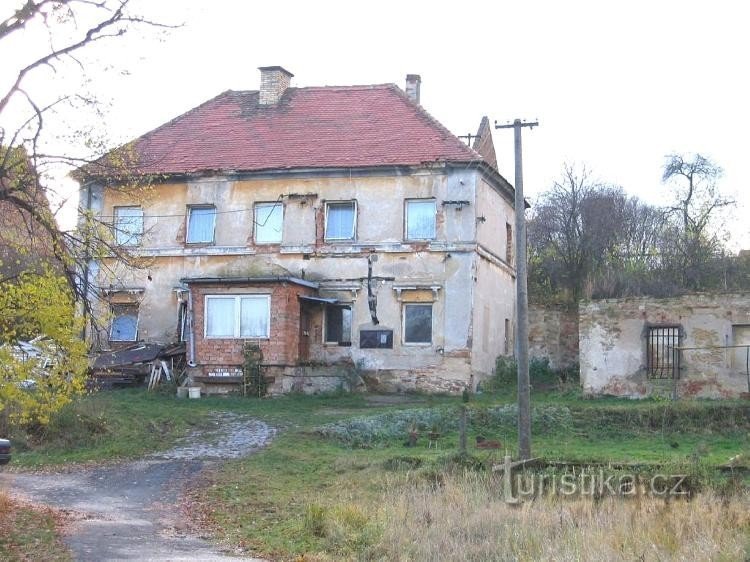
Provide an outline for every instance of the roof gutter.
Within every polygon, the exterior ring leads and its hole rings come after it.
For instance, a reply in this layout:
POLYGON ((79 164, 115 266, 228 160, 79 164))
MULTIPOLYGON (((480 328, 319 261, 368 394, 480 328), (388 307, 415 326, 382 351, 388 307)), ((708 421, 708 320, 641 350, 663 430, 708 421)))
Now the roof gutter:
POLYGON ((188 285, 215 284, 235 284, 270 283, 279 283, 286 282, 296 284, 301 286, 315 289, 319 289, 319 283, 306 280, 291 276, 265 276, 261 277, 214 277, 192 278, 183 278, 179 281, 188 285))

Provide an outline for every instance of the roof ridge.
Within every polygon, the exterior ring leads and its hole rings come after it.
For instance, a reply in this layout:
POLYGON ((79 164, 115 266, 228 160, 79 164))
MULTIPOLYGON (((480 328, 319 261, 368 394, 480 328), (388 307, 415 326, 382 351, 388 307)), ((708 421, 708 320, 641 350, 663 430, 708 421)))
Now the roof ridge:
MULTIPOLYGON (((378 84, 340 85, 308 86, 289 86, 286 91, 293 90, 295 91, 304 90, 308 91, 313 90, 336 90, 385 89, 396 85, 392 83, 382 83, 378 84)), ((224 93, 231 92, 229 93, 244 94, 257 93, 259 90, 228 90, 224 93)))

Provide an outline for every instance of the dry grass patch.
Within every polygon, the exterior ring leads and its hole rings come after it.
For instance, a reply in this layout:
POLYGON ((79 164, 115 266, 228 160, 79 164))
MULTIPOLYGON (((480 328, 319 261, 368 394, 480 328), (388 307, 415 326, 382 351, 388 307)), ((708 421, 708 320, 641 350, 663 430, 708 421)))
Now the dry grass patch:
POLYGON ((750 496, 746 493, 729 498, 721 498, 709 493, 699 495, 690 500, 666 501, 653 497, 642 497, 637 499, 607 498, 598 501, 588 498, 547 497, 515 506, 506 505, 499 493, 499 487, 488 475, 468 474, 446 476, 440 486, 420 484, 394 492, 383 502, 383 532, 377 544, 362 556, 366 559, 404 561, 463 560, 470 561, 551 560, 562 561, 639 560, 697 560, 736 561, 747 560, 750 553, 750 496))

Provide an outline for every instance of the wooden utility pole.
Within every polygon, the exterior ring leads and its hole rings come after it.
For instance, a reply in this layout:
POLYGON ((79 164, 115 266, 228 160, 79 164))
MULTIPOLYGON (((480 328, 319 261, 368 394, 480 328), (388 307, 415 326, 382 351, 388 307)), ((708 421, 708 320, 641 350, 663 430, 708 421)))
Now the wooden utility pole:
POLYGON ((514 128, 515 171, 516 275, 516 343, 518 392, 518 437, 519 455, 521 459, 531 459, 531 423, 529 369, 528 342, 528 307, 525 202, 523 191, 522 156, 522 149, 521 132, 523 127, 531 127, 538 126, 538 122, 524 122, 518 118, 511 124, 495 124, 495 129, 514 128))

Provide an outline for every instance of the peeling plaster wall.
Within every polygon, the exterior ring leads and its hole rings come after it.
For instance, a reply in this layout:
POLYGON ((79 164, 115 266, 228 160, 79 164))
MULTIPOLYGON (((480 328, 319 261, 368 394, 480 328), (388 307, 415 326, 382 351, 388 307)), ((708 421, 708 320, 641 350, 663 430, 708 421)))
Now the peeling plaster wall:
POLYGON ((477 205, 476 214, 478 251, 474 256, 472 290, 474 294, 474 303, 472 318, 472 367, 477 383, 493 374, 496 360, 499 355, 513 355, 515 306, 515 270, 506 259, 506 222, 513 222, 514 212, 509 202, 484 180, 479 180, 477 187, 477 205), (506 335, 506 318, 509 331, 506 335))
MULTIPOLYGON (((483 213, 504 217, 512 212, 511 206, 472 169, 422 169, 401 174, 356 175, 340 177, 270 176, 235 181, 222 178, 207 178, 190 182, 155 185, 141 201, 121 192, 107 191, 101 212, 112 217, 116 205, 141 205, 144 209, 144 239, 140 251, 147 267, 133 271, 111 261, 101 268, 98 281, 101 286, 145 288, 140 296, 139 338, 163 342, 174 341, 177 331, 178 289, 181 278, 289 275, 321 282, 320 295, 353 303, 352 347, 323 344, 324 307, 311 315, 310 361, 356 364, 385 380, 395 373, 404 381, 395 386, 411 384, 427 390, 423 381, 427 372, 432 373, 436 388, 458 390, 457 382, 468 386, 474 369, 484 373, 494 361, 497 336, 491 336, 493 351, 472 357, 472 339, 482 327, 475 326, 477 228, 476 189, 483 190, 483 213), (396 290, 401 286, 433 287, 433 344, 425 346, 404 345, 401 322, 402 306, 410 293, 396 290), (374 252, 379 260, 373 263, 374 289, 378 297, 379 328, 394 329, 394 349, 359 349, 359 328, 372 327, 367 302, 367 257, 374 252), (405 242, 405 199, 434 198, 437 204, 436 239, 431 241, 405 242), (325 201, 353 200, 357 202, 356 240, 335 242, 323 240, 325 201), (284 209, 282 244, 254 244, 253 204, 277 201, 284 209), (185 244, 187 206, 213 204, 218 210, 214 244, 185 244), (463 208, 443 201, 469 201, 463 208), (475 369, 472 360, 482 361, 475 369)), ((494 294, 481 304, 499 308, 496 314, 504 318, 512 304, 512 279, 506 270, 485 289, 494 294)))
MULTIPOLYGON (((671 381, 653 381, 646 376, 647 350, 646 337, 648 326, 679 325, 681 330, 680 347, 697 347, 734 345, 742 326, 750 325, 750 294, 705 295, 701 294, 667 299, 642 298, 601 300, 581 304, 579 321, 581 380, 584 392, 591 394, 609 394, 632 397, 642 397, 671 391, 671 381)), ((749 390, 744 365, 738 368, 731 349, 682 350, 678 392, 680 396, 719 398, 736 397, 749 390)))

